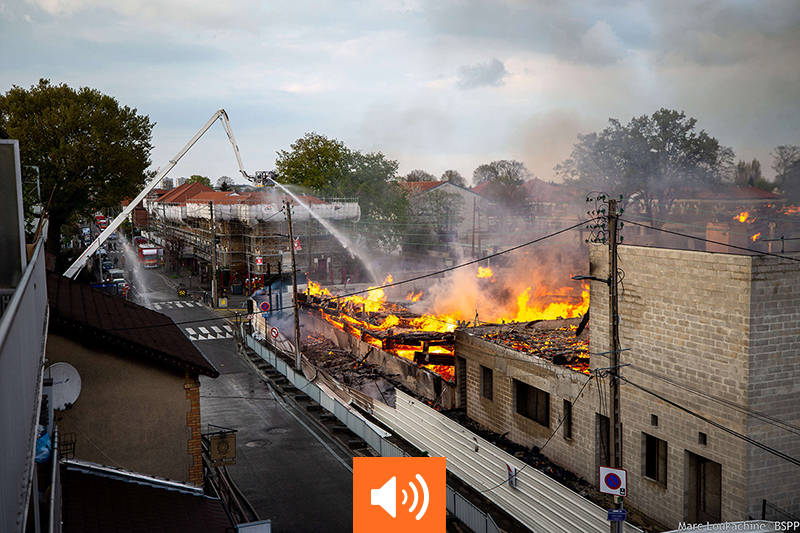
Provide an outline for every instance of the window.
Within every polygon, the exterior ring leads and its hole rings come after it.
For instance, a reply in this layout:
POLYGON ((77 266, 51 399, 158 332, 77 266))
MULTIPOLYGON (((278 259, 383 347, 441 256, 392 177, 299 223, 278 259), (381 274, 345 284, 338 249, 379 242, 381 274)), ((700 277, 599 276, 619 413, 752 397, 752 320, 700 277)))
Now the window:
POLYGON ((698 443, 703 446, 707 446, 707 434, 703 433, 704 432, 699 432, 698 439, 698 443))
POLYGON ((516 412, 546 427, 549 427, 549 404, 550 402, 549 393, 546 392, 522 382, 514 380, 516 399, 516 412))
POLYGON ((481 366, 481 396, 489 400, 493 400, 493 370, 487 367, 481 366))
POLYGON ((572 440, 572 402, 565 399, 563 402, 563 420, 562 424, 563 430, 563 435, 564 439, 568 440, 572 440))
POLYGON ((653 414, 651 414, 651 426, 656 427, 658 427, 658 416, 653 414))
POLYGON ((655 481, 661 486, 666 487, 667 473, 667 442, 650 435, 643 433, 644 461, 644 476, 655 481))

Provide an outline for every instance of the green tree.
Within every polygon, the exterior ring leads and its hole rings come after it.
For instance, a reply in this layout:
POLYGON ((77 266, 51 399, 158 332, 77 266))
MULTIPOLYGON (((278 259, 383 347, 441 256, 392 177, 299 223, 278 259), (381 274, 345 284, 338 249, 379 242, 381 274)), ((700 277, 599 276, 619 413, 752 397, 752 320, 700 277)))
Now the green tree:
POLYGON ((216 188, 220 191, 233 191, 235 186, 235 182, 231 177, 227 176, 221 176, 216 183, 216 188))
POLYGON ((200 175, 195 174, 190 176, 186 181, 186 183, 199 183, 211 188, 211 183, 210 178, 200 175))
POLYGON ((76 90, 64 84, 54 85, 43 79, 28 89, 15 86, 0 97, 0 124, 13 139, 19 139, 21 162, 24 168, 38 167, 44 202, 54 192, 49 208, 48 251, 58 256, 60 251, 60 232, 62 225, 90 216, 99 209, 117 205, 125 198, 135 196, 145 184, 145 171, 150 164, 151 139, 153 125, 147 116, 139 115, 136 110, 119 104, 115 99, 96 90, 84 87, 76 90))
POLYGON ((446 181, 458 186, 466 188, 467 184, 465 179, 458 171, 454 170, 446 170, 443 174, 441 178, 442 181, 446 181))
POLYGON ((719 141, 703 131, 695 131, 696 120, 674 110, 661 109, 650 116, 645 115, 631 120, 627 125, 623 125, 616 119, 609 119, 610 126, 599 133, 580 135, 569 158, 555 167, 556 172, 564 177, 565 182, 587 193, 593 190, 635 199, 653 228, 662 227, 675 199, 687 189, 714 187, 732 179, 733 151, 720 145, 719 141))
POLYGON ((436 177, 432 174, 420 169, 414 169, 401 179, 403 181, 411 183, 416 182, 427 182, 438 181, 436 177))
POLYGON ((771 154, 773 157, 773 163, 771 166, 776 173, 775 181, 775 185, 781 189, 784 189, 784 182, 788 172, 800 159, 800 146, 788 145, 779 145, 771 154))
POLYGON ((371 247, 380 247, 386 250, 395 248, 401 236, 399 228, 407 216, 407 199, 403 190, 397 186, 397 161, 386 159, 381 152, 364 153, 350 150, 340 141, 312 132, 292 144, 290 151, 280 150, 276 160, 277 182, 300 186, 310 190, 316 195, 322 197, 356 197, 361 209, 360 231, 371 247))
POLYGON ((427 252, 422 247, 433 245, 442 245, 446 247, 448 243, 457 240, 457 231, 464 219, 464 198, 459 194, 436 190, 426 191, 416 190, 412 187, 409 193, 409 220, 414 228, 413 235, 408 235, 405 241, 407 245, 406 249, 418 249, 423 253, 427 252))
POLYGON ((504 219, 518 217, 529 217, 531 213, 530 204, 526 190, 522 186, 531 178, 531 173, 523 163, 515 160, 500 160, 478 166, 473 173, 473 182, 477 185, 481 183, 487 183, 481 194, 502 207, 499 218, 504 219))

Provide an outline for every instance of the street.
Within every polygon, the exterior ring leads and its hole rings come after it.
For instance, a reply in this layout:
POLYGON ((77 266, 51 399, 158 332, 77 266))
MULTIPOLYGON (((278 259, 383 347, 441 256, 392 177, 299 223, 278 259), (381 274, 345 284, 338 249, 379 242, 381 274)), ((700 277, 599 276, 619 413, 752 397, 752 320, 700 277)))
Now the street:
POLYGON ((263 520, 271 519, 274 532, 352 531, 352 460, 334 445, 329 435, 303 420, 302 414, 275 395, 251 366, 237 353, 230 323, 190 295, 179 299, 174 284, 158 269, 137 268, 131 281, 140 299, 139 303, 171 317, 222 374, 216 379, 201 377, 200 400, 203 432, 214 426, 237 430, 236 464, 229 467, 230 474, 263 520))

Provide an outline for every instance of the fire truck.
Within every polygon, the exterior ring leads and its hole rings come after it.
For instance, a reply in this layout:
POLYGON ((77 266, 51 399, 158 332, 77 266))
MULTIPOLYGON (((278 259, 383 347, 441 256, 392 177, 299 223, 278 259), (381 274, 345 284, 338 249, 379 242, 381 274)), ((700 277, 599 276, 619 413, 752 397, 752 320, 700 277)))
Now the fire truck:
POLYGON ((138 254, 139 260, 145 268, 155 268, 159 266, 160 257, 163 257, 163 249, 157 245, 146 243, 138 244, 138 254))

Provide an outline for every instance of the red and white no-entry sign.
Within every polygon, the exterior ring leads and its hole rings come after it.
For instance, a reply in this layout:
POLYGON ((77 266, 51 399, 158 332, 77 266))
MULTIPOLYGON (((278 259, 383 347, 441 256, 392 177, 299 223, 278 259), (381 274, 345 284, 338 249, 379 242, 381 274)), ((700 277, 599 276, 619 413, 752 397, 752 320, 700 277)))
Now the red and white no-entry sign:
POLYGON ((279 332, 278 328, 274 327, 271 327, 270 330, 270 334, 272 338, 277 339, 279 334, 279 332))
POLYGON ((600 492, 603 493, 622 496, 626 496, 626 476, 627 478, 626 470, 600 466, 599 471, 599 482, 600 492))
POLYGON ((256 260, 256 265, 263 265, 263 258, 261 257, 257 257, 256 260))

